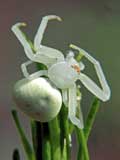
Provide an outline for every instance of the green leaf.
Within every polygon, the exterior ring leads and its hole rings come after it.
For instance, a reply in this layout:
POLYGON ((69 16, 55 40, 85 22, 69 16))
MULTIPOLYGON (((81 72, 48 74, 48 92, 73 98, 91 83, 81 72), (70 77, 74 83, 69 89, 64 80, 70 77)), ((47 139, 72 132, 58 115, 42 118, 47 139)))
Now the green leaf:
POLYGON ((86 120, 84 129, 84 133, 86 140, 87 141, 92 129, 96 116, 99 109, 99 105, 100 105, 99 99, 95 97, 90 109, 88 113, 87 119, 86 120))

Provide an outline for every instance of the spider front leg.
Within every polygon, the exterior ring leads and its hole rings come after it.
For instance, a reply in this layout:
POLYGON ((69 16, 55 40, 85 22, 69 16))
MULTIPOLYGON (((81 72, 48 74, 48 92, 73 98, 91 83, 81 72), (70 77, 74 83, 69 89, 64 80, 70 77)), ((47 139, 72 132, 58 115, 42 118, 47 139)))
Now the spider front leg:
POLYGON ((81 73, 80 74, 78 77, 88 90, 91 92, 97 97, 103 101, 105 101, 109 100, 111 94, 110 89, 106 80, 100 64, 97 60, 90 55, 84 50, 74 45, 70 45, 70 47, 77 50, 84 56, 92 63, 93 63, 94 66, 98 77, 101 85, 102 87, 102 89, 93 81, 87 76, 85 74, 81 73))
POLYGON ((47 76, 47 70, 41 70, 36 72, 32 74, 29 74, 27 70, 27 66, 33 63, 35 62, 33 62, 29 60, 29 61, 26 62, 21 65, 21 69, 24 76, 24 77, 32 79, 30 78, 34 78, 34 79, 39 77, 42 76, 47 76))
POLYGON ((18 39, 24 48, 26 56, 31 60, 34 61, 35 57, 35 54, 34 54, 30 45, 28 42, 28 41, 25 36, 24 34, 20 29, 20 27, 25 26, 26 26, 26 23, 16 23, 18 24, 13 25, 11 29, 18 39))
POLYGON ((40 47, 41 42, 43 38, 43 35, 47 26, 48 21, 50 20, 54 20, 55 19, 59 21, 63 21, 62 20, 59 16, 53 15, 49 15, 44 17, 43 17, 37 32, 35 37, 34 40, 34 47, 38 50, 40 47))
MULTIPOLYGON (((38 53, 35 54, 32 49, 29 43, 24 34, 21 30, 20 27, 25 26, 27 25, 24 23, 19 23, 15 24, 12 28, 12 30, 20 42, 24 48, 26 56, 32 61, 38 62, 41 63, 45 63, 46 66, 46 64, 51 62, 51 61, 50 57, 48 60, 48 57, 44 56, 44 54, 40 54, 40 52, 38 56, 38 53)), ((43 50, 43 52, 47 53, 46 52, 44 52, 48 50, 47 49, 43 50)), ((36 50, 35 46, 34 49, 36 50)), ((44 46, 43 49, 45 48, 44 46)))
POLYGON ((42 63, 46 65, 48 67, 52 64, 56 62, 57 61, 65 60, 64 59, 64 55, 59 51, 55 49, 44 46, 43 46, 40 48, 39 48, 38 52, 37 50, 34 45, 34 51, 33 50, 33 46, 32 48, 29 42, 22 31, 21 31, 20 27, 23 26, 25 26, 25 23, 18 23, 16 24, 12 27, 12 30, 24 48, 26 56, 32 61, 42 63), (35 51, 35 53, 33 52, 35 51))
POLYGON ((79 120, 76 116, 77 108, 77 103, 76 88, 76 84, 75 84, 70 88, 69 89, 69 99, 68 112, 68 116, 72 123, 78 127, 78 128, 82 129, 84 127, 83 122, 82 115, 79 115, 79 120))

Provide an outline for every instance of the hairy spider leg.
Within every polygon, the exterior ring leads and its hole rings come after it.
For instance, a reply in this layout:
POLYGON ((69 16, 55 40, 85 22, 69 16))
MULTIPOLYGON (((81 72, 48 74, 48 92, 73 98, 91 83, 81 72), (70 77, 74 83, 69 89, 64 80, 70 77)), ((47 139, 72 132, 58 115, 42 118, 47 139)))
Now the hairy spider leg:
POLYGON ((63 21, 62 20, 59 16, 53 15, 50 15, 43 17, 37 32, 34 39, 34 46, 36 49, 37 50, 40 48, 41 42, 43 38, 43 35, 47 26, 49 20, 54 20, 55 19, 59 21, 63 21))
POLYGON ((82 118, 82 112, 80 116, 79 114, 79 118, 76 117, 77 107, 77 103, 76 88, 76 84, 75 84, 70 88, 69 89, 69 99, 68 112, 68 116, 72 123, 78 127, 78 128, 82 129, 84 127, 83 122, 83 118, 82 120, 83 116, 82 118))
POLYGON ((24 76, 25 77, 29 79, 34 78, 34 79, 39 77, 42 76, 47 76, 47 70, 41 70, 36 72, 32 74, 29 74, 27 70, 27 66, 33 63, 33 62, 29 60, 29 61, 26 62, 21 65, 21 69, 24 76))
POLYGON ((91 63, 93 63, 94 66, 99 80, 102 87, 102 89, 92 80, 87 76, 85 74, 81 73, 80 74, 78 77, 79 80, 80 78, 80 80, 87 89, 97 97, 103 101, 105 101, 109 100, 111 94, 110 89, 106 80, 103 72, 99 62, 84 50, 76 46, 71 44, 70 47, 79 51, 81 55, 82 53, 84 57, 85 56, 91 63))

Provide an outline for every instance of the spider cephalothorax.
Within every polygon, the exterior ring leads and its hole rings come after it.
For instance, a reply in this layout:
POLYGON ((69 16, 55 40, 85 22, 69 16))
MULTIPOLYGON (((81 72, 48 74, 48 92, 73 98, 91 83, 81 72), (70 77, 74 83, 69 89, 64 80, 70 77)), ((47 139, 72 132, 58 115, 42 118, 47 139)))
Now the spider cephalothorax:
MULTIPOLYGON (((76 93, 76 80, 80 80, 87 89, 97 97, 103 101, 107 101, 110 97, 110 89, 108 85, 99 62, 84 50, 76 46, 71 44, 70 48, 78 51, 81 55, 89 60, 94 66, 98 77, 101 84, 102 89, 94 82, 87 76, 83 73, 84 66, 82 62, 77 62, 72 51, 71 50, 65 58, 63 54, 61 51, 48 47, 42 45, 41 43, 46 26, 47 26, 48 20, 56 19, 60 21, 61 21, 61 18, 57 16, 54 15, 44 16, 43 18, 34 39, 34 47, 35 53, 33 53, 31 46, 28 42, 23 34, 20 29, 21 26, 24 26, 25 23, 19 23, 15 24, 12 28, 12 30, 15 34, 21 43, 24 48, 26 56, 30 59, 30 60, 21 65, 21 68, 24 76, 28 79, 36 79, 39 77, 44 76, 48 77, 49 81, 51 81, 57 88, 61 89, 62 93, 62 99, 64 103, 68 105, 68 116, 72 123, 79 127, 79 128, 83 128, 83 124, 81 119, 76 117, 77 98, 76 93), (47 66, 47 70, 41 70, 30 75, 27 71, 27 66, 34 62, 42 63, 47 66)), ((33 95, 33 99, 34 97, 34 93, 32 93, 33 95)), ((33 107, 34 109, 34 104, 33 107)))

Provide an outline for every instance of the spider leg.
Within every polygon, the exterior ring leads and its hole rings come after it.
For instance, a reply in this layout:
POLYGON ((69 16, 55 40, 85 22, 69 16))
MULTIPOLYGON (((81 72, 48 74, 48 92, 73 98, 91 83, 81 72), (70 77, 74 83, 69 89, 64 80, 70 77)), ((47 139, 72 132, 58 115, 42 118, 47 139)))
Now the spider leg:
POLYGON ((28 41, 25 36, 24 34, 20 29, 20 27, 25 26, 27 25, 24 23, 18 23, 14 25, 13 25, 11 29, 18 39, 24 48, 25 52, 26 55, 29 59, 34 61, 35 57, 35 54, 34 54, 30 45, 28 42, 28 41))
POLYGON ((81 71, 84 70, 85 66, 82 62, 79 62, 79 66, 81 71))
POLYGON ((36 56, 36 60, 40 59, 41 60, 49 67, 50 65, 59 61, 63 61, 64 60, 64 56, 61 51, 58 50, 53 48, 48 47, 41 45, 41 42, 43 38, 43 35, 47 26, 49 20, 53 20, 55 19, 59 21, 63 20, 59 17, 55 15, 49 15, 44 17, 43 17, 37 32, 34 39, 34 46, 38 53, 38 59, 36 56))
POLYGON ((52 63, 56 60, 56 56, 54 59, 54 55, 57 55, 59 59, 64 59, 64 57, 62 53, 57 53, 60 52, 56 50, 51 48, 48 49, 47 47, 43 46, 40 51, 40 54, 39 52, 33 53, 32 49, 24 34, 20 29, 21 26, 25 26, 25 23, 19 23, 15 24, 12 28, 12 30, 20 42, 24 48, 26 56, 32 61, 33 61, 45 64, 45 65, 49 66, 49 64, 54 64, 52 63), (53 52, 53 57, 48 57, 49 53, 50 50, 52 54, 53 52), (45 53, 47 54, 44 54, 45 53))
POLYGON ((33 62, 29 60, 29 61, 26 62, 21 65, 21 69, 23 74, 26 78, 34 78, 34 79, 44 75, 47 76, 47 70, 41 70, 36 72, 32 74, 29 74, 27 70, 27 66, 33 63, 33 62))
POLYGON ((77 106, 77 102, 76 89, 76 85, 75 84, 70 88, 69 89, 69 99, 68 112, 68 116, 72 123, 78 127, 78 128, 82 129, 83 127, 82 113, 79 117, 79 120, 76 116, 77 106))
POLYGON ((67 108, 68 106, 68 90, 66 89, 64 90, 62 90, 62 94, 63 102, 67 108))
POLYGON ((44 17, 43 17, 37 32, 35 37, 34 40, 34 47, 38 50, 40 47, 41 42, 43 38, 43 35, 47 26, 48 21, 51 20, 55 19, 59 21, 63 20, 59 17, 55 15, 49 15, 44 17))
POLYGON ((81 54, 87 58, 91 63, 93 63, 94 66, 98 77, 101 85, 102 86, 102 90, 99 86, 98 87, 96 83, 92 81, 89 77, 82 73, 80 73, 79 77, 78 77, 88 90, 94 94, 96 96, 103 101, 105 101, 109 100, 111 94, 110 89, 106 80, 104 74, 102 70, 102 68, 99 62, 94 58, 90 55, 84 50, 74 45, 70 45, 71 48, 79 50, 81 54))
POLYGON ((30 61, 24 62, 26 63, 21 64, 21 69, 24 76, 24 77, 28 78, 30 75, 27 70, 27 67, 28 65, 33 63, 33 62, 29 60, 30 61))

